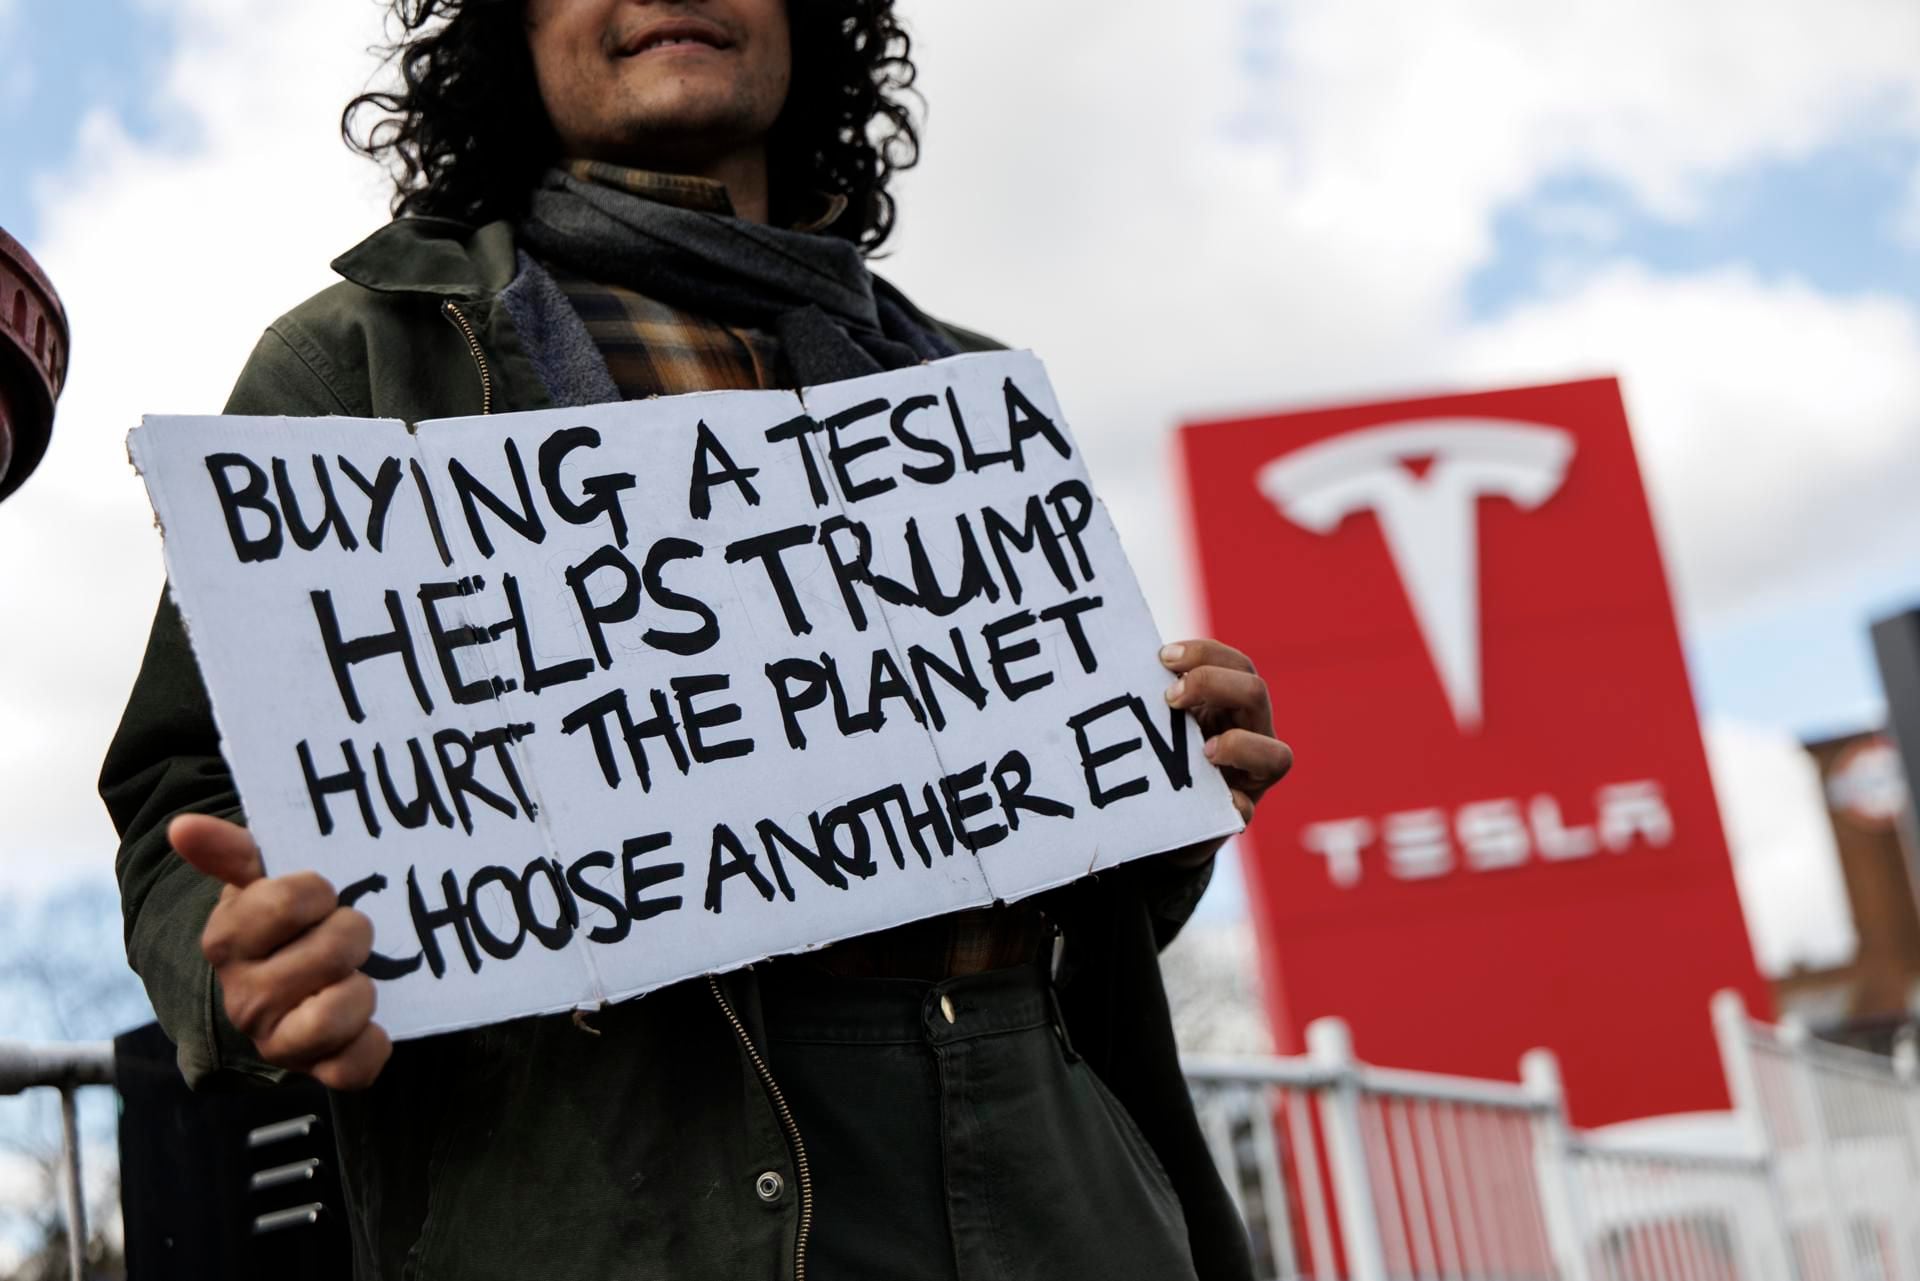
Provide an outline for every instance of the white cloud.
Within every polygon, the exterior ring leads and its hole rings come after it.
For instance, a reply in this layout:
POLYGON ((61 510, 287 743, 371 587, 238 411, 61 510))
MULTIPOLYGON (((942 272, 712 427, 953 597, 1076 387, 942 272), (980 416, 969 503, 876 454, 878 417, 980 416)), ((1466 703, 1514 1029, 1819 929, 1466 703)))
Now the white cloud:
POLYGON ((1755 950, 1765 973, 1779 976, 1797 967, 1824 968, 1851 960, 1857 941, 1815 763, 1794 738, 1775 729, 1718 720, 1705 726, 1709 763, 1734 859, 1735 873, 1755 950))

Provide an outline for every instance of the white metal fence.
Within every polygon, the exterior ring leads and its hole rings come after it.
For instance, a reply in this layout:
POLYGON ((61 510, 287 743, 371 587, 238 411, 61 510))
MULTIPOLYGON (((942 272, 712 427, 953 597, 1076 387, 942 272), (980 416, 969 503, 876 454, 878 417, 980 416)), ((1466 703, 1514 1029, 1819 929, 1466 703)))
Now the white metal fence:
MULTIPOLYGON (((1247 1223, 1260 1277, 1277 1281, 1920 1281, 1920 1078, 1910 1054, 1901 1062, 1822 1043, 1750 1020, 1733 994, 1722 994, 1712 1009, 1732 1101, 1735 1150, 1645 1143, 1571 1129, 1556 1063, 1545 1050, 1525 1055, 1517 1082, 1496 1082, 1378 1068, 1356 1061, 1345 1025, 1326 1019, 1309 1028, 1309 1054, 1296 1058, 1190 1059, 1186 1065, 1203 1131, 1247 1223)), ((64 1193, 74 1278, 81 1277, 78 1151, 72 1120, 74 1090, 111 1081, 110 1046, 33 1047, 0 1042, 0 1097, 41 1086, 60 1090, 67 1129, 64 1193)))
POLYGON ((61 1104, 62 1138, 60 1191, 70 1277, 78 1281, 83 1277, 86 1230, 76 1093, 82 1087, 111 1084, 113 1077, 113 1055, 111 1043, 73 1043, 47 1046, 0 1041, 0 1097, 20 1094, 31 1088, 57 1089, 61 1104))
POLYGON ((1731 1145, 1665 1145, 1571 1129, 1555 1060, 1544 1050, 1524 1056, 1519 1081, 1504 1083, 1382 1069, 1357 1062, 1344 1024, 1325 1019, 1309 1028, 1309 1053, 1299 1058, 1189 1061, 1187 1067, 1204 1133, 1248 1224, 1261 1277, 1350 1281, 1920 1281, 1920 1086, 1911 1067, 1750 1021, 1733 994, 1722 994, 1712 1010, 1733 1102, 1731 1145))

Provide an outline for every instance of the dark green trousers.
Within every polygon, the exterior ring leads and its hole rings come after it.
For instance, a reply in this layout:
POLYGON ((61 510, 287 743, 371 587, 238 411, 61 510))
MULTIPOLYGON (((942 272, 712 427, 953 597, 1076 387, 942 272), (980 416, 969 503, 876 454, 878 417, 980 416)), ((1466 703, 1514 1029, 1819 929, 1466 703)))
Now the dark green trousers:
POLYGON ((834 978, 798 958, 768 967, 763 985, 770 1068, 788 1099, 810 1161, 815 1210, 808 1243, 807 1275, 815 1281, 1065 1281, 1118 1277, 1190 1281, 1195 1275, 1182 1210, 1165 1173, 1131 1118, 1087 1064, 1071 1051, 1046 977, 1034 966, 942 981, 834 978))

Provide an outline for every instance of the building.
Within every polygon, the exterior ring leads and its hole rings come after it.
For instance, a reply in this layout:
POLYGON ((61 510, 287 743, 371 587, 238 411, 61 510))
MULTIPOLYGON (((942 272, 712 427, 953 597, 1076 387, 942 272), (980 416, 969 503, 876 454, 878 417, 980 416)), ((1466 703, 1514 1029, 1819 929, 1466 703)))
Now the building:
POLYGON ((1871 731, 1806 744, 1819 772, 1858 946, 1845 964, 1827 968, 1797 970, 1775 980, 1776 1003, 1782 1013, 1798 1018, 1821 1035, 1886 1051, 1895 1033, 1920 1011, 1920 913, 1902 826, 1908 797, 1898 750, 1886 732, 1871 731))
POLYGON ((4 500, 25 481, 44 455, 50 436, 56 402, 64 383, 68 364, 69 330, 64 309, 49 280, 32 258, 16 240, 0 228, 0 500, 4 500))

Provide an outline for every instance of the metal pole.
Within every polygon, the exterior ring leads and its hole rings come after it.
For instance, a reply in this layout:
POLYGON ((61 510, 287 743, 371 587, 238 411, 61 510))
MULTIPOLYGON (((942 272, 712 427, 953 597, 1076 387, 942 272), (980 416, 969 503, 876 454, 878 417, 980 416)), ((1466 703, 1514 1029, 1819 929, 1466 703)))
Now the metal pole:
POLYGON ((1309 1056, 1314 1065, 1326 1070, 1331 1080, 1321 1093, 1320 1106, 1339 1229, 1345 1251, 1349 1281, 1386 1281, 1388 1274, 1369 1172, 1369 1165, 1362 1127, 1360 1082, 1349 1031, 1343 1020, 1329 1017, 1316 1020, 1305 1029, 1309 1056))
POLYGON ((1801 1023, 1787 1020, 1779 1026, 1778 1037, 1789 1058, 1789 1077, 1818 1175, 1821 1235, 1825 1249, 1825 1265, 1829 1275, 1839 1277, 1850 1256, 1851 1241, 1833 1159, 1833 1145, 1827 1121, 1810 1031, 1801 1023))
POLYGON ((1789 1212, 1773 1125, 1760 1089, 1749 1016, 1740 992, 1724 988, 1711 997, 1710 1010, 1732 1108, 1746 1133, 1748 1144, 1762 1164, 1774 1233, 1775 1277, 1794 1278, 1799 1269, 1793 1235, 1794 1219, 1789 1212))
POLYGON ((1588 1281, 1587 1237, 1577 1183, 1573 1137, 1567 1114, 1563 1083, 1556 1055, 1550 1049, 1536 1048, 1523 1055, 1520 1064, 1521 1079, 1529 1094, 1543 1106, 1533 1120, 1535 1141, 1534 1154, 1536 1183, 1545 1213, 1547 1229, 1562 1281, 1588 1281))
POLYGON ((84 1281, 84 1262, 87 1237, 81 1171, 81 1157, 77 1117, 76 1090, 70 1085, 62 1085, 60 1089, 63 1141, 63 1161, 64 1169, 63 1206, 67 1238, 68 1269, 70 1281, 84 1281))

